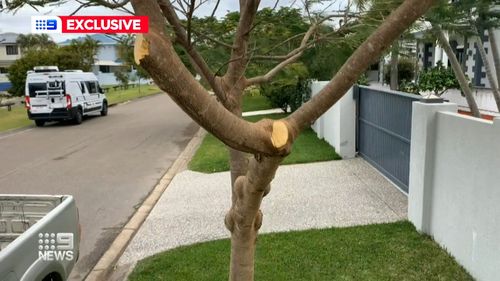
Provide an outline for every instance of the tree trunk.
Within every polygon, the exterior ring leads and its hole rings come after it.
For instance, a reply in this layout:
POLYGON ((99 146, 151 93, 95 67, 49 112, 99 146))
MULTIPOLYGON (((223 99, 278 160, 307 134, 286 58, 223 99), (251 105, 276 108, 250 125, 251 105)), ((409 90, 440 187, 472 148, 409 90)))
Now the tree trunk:
POLYGON ((494 31, 493 28, 488 28, 488 32, 490 43, 494 64, 496 74, 497 82, 497 86, 500 87, 500 61, 499 46, 497 41, 496 40, 496 36, 494 31))
POLYGON ((464 58, 461 65, 463 73, 464 71, 464 74, 467 70, 466 61, 467 63, 467 58, 468 54, 466 54, 468 44, 469 44, 468 40, 468 36, 464 36, 463 41, 464 39, 464 58))
MULTIPOLYGON (((476 35, 475 37, 479 52, 484 65, 487 77, 490 83, 490 86, 498 109, 500 112, 500 95, 491 67, 481 38, 479 35, 476 35)), ((476 32, 476 34, 479 34, 479 33, 476 32)))
POLYGON ((385 84, 384 77, 384 59, 382 56, 379 60, 379 76, 378 78, 379 82, 383 85, 385 84))
POLYGON ((448 57, 450 61, 452 69, 454 72, 460 85, 461 89, 464 94, 472 114, 476 117, 481 118, 481 115, 478 107, 471 90, 468 84, 468 82, 462 68, 455 55, 449 42, 441 28, 433 24, 433 30, 436 37, 441 46, 444 50, 448 57))
POLYGON ((231 247, 230 270, 229 280, 234 281, 254 281, 254 260, 256 240, 258 232, 262 224, 262 214, 260 207, 263 197, 269 193, 270 189, 270 183, 274 177, 276 171, 283 158, 279 157, 271 157, 259 156, 251 159, 249 165, 247 175, 238 177, 234 185, 234 190, 236 197, 232 204, 231 208, 226 215, 225 220, 225 224, 227 228, 231 233, 231 247))
POLYGON ((393 90, 397 90, 399 89, 399 85, 398 80, 399 79, 398 75, 398 71, 399 53, 398 55, 399 49, 399 41, 397 41, 393 43, 391 52, 391 56, 390 67, 391 65, 390 74, 390 89, 393 90))

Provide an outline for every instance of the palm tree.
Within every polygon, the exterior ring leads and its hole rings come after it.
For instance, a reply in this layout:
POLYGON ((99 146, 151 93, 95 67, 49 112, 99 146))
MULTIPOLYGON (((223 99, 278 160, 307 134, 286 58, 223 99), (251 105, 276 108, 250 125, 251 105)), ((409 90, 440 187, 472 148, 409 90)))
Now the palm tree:
POLYGON ((500 60, 499 47, 495 33, 492 27, 491 27, 489 28, 488 29, 488 33, 494 64, 496 72, 497 84, 500 88, 500 60))
MULTIPOLYGON (((468 24, 464 21, 471 10, 460 6, 456 2, 452 3, 448 3, 447 1, 442 1, 429 13, 427 14, 425 19, 431 23, 432 27, 432 33, 440 46, 441 46, 447 55, 451 65, 451 67, 455 74, 473 116, 480 118, 481 116, 480 112, 465 74, 464 70, 458 61, 454 52, 453 51, 448 39, 444 33, 443 28, 456 33, 461 34, 466 38, 471 34, 467 32, 463 32, 467 29, 468 24)), ((459 4, 464 6, 464 2, 470 0, 465 0, 459 4)))
POLYGON ((38 50, 51 48, 56 46, 56 45, 49 35, 45 34, 20 34, 17 39, 16 41, 17 43, 20 47, 23 52, 26 52, 32 50, 38 50))
POLYGON ((495 71, 489 62, 482 38, 484 34, 484 30, 489 30, 500 25, 499 20, 500 14, 494 9, 497 1, 487 0, 474 1, 473 9, 474 7, 474 16, 470 16, 468 19, 471 25, 472 33, 477 45, 484 68, 498 109, 500 112, 500 93, 498 85, 500 81, 496 79, 500 77, 498 64, 500 64, 495 58, 495 52, 498 59, 497 49, 494 32, 489 32, 489 34, 494 36, 489 40, 492 45, 490 49, 494 49, 493 56, 496 66, 496 76, 492 73, 495 71))
POLYGON ((475 28, 476 34, 474 37, 479 51, 480 56, 484 66, 487 78, 490 83, 490 87, 492 91, 498 110, 500 111, 500 93, 497 84, 493 75, 493 70, 488 59, 481 36, 479 36, 479 32, 475 28))
POLYGON ((439 25, 432 23, 432 31, 438 42, 446 53, 451 64, 451 67, 460 85, 461 89, 465 96, 466 100, 474 117, 482 118, 477 104, 475 100, 468 82, 463 70, 463 69, 455 55, 451 46, 443 31, 439 25))

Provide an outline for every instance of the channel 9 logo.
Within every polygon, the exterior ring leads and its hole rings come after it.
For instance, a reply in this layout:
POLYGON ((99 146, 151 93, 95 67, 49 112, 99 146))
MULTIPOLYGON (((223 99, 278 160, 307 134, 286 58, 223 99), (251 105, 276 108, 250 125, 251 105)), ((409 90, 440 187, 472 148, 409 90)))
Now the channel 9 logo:
POLYGON ((31 32, 34 33, 117 33, 121 34, 126 33, 147 33, 149 28, 148 16, 31 16, 31 32))
POLYGON ((46 30, 57 30, 57 21, 53 19, 43 20, 39 19, 41 20, 36 20, 35 27, 35 29, 39 31, 46 30))
POLYGON ((31 29, 32 33, 61 33, 61 20, 59 17, 55 16, 32 16, 31 19, 31 29))

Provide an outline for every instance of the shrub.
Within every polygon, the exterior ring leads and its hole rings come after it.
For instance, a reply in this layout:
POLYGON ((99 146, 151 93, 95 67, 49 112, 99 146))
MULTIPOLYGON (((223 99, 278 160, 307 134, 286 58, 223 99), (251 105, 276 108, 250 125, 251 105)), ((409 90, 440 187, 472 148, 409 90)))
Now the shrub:
MULTIPOLYGON (((398 63, 398 85, 402 85, 401 84, 403 80, 409 81, 411 81, 414 79, 415 75, 415 61, 411 59, 403 58, 401 58, 398 63)), ((390 83, 390 65, 386 65, 385 67, 386 71, 384 75, 385 82, 388 84, 390 83)))
POLYGON ((368 86, 370 85, 368 78, 366 75, 367 74, 362 74, 358 79, 356 83, 359 85, 368 86))
POLYGON ((420 91, 418 85, 419 84, 413 83, 415 82, 403 80, 400 85, 399 88, 400 91, 413 94, 417 94, 418 95, 420 91))
POLYGON ((432 91, 435 95, 440 96, 449 89, 460 89, 460 85, 452 69, 444 67, 442 62, 440 60, 436 66, 428 70, 421 73, 419 78, 418 85, 420 91, 432 91))
POLYGON ((292 112, 296 110, 301 104, 310 98, 310 83, 307 79, 308 72, 306 67, 301 63, 294 63, 285 68, 281 74, 271 83, 261 85, 261 94, 267 98, 273 107, 281 108, 285 112, 287 112, 289 106, 292 112))
POLYGON ((126 88, 127 88, 129 83, 129 78, 128 73, 122 68, 114 72, 114 75, 120 84, 126 88))

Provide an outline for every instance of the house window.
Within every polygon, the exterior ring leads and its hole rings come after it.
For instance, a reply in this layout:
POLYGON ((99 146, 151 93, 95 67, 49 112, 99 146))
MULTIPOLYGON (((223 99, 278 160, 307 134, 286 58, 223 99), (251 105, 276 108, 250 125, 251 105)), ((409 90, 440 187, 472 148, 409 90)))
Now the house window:
POLYGON ((17 45, 7 45, 6 48, 6 54, 9 55, 18 55, 18 49, 17 45))
POLYGON ((110 70, 110 66, 108 65, 100 65, 99 67, 99 71, 103 73, 108 73, 112 72, 110 70))

